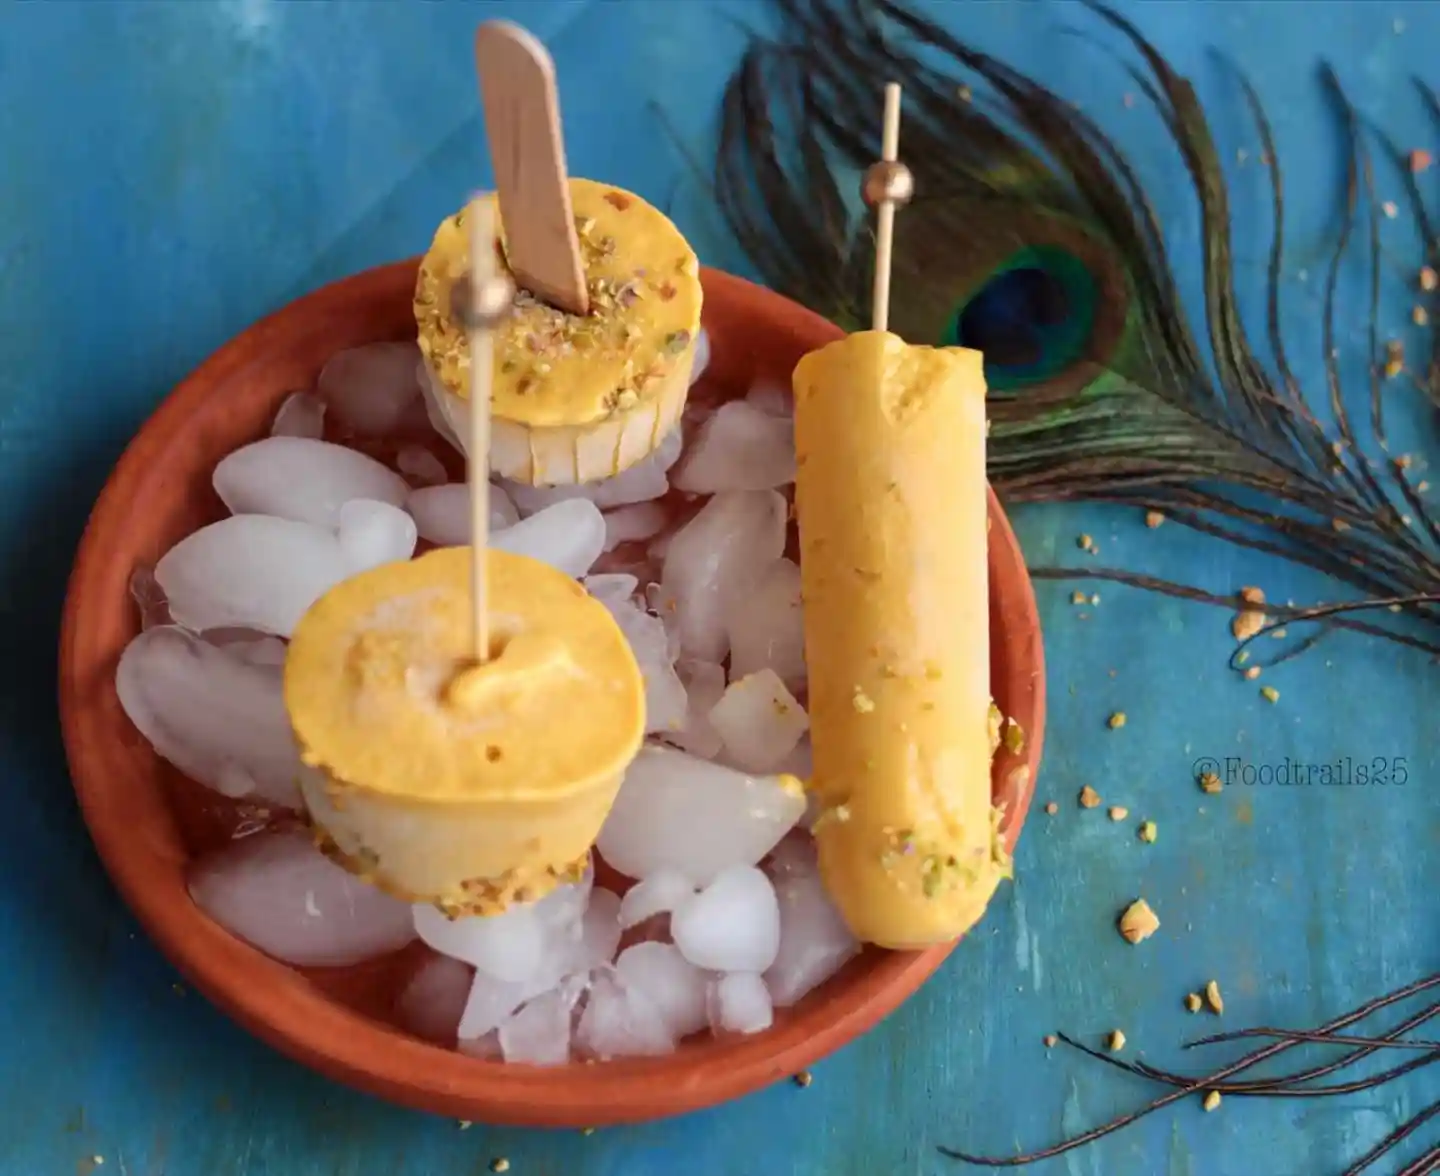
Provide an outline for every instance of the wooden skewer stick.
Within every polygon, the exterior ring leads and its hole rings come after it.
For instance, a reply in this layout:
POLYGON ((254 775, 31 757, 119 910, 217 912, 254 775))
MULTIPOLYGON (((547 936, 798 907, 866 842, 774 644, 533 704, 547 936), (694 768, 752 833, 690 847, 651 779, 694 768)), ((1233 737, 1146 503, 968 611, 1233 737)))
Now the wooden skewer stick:
POLYGON ((909 201, 913 192, 913 178, 908 168, 898 160, 901 87, 896 83, 888 83, 885 88, 881 160, 869 168, 865 174, 862 191, 866 203, 877 210, 875 269, 872 302, 872 329, 881 332, 888 330, 895 211, 909 201))
POLYGON ((587 314, 589 301, 569 191, 553 59, 539 40, 510 21, 484 21, 476 33, 475 54, 489 147, 506 241, 506 257, 518 284, 542 299, 573 314, 587 314))
POLYGON ((470 267, 469 300, 466 317, 470 364, 470 410, 467 443, 467 476, 470 493, 472 573, 473 644, 476 662, 482 664, 489 660, 490 648, 488 620, 487 565, 489 509, 488 482, 491 402, 494 362, 494 327, 509 311, 514 299, 514 286, 498 268, 496 254, 496 222, 494 200, 483 196, 473 199, 468 210, 470 267))

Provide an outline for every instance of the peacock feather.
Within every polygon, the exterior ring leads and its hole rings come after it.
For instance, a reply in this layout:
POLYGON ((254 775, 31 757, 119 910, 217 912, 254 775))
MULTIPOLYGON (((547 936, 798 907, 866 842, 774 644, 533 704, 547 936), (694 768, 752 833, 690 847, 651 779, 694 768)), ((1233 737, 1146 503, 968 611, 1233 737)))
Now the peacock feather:
MULTIPOLYGON (((1317 620, 1315 635, 1271 660, 1292 656, 1337 625, 1440 652, 1440 524, 1422 499, 1403 456, 1389 453, 1377 331, 1381 207, 1371 191, 1372 149, 1404 162, 1394 144, 1367 133, 1329 68, 1321 76, 1343 131, 1347 162, 1339 228, 1324 264, 1324 394, 1311 399, 1294 374, 1280 331, 1286 204, 1271 128, 1255 89, 1238 78, 1267 160, 1273 222, 1265 272, 1266 330, 1262 347, 1247 333, 1239 311, 1227 184, 1214 138, 1195 91, 1129 21, 1096 2, 1086 6, 1133 51, 1132 82, 1160 114, 1198 199, 1204 255, 1203 321, 1195 324, 1182 305, 1164 233, 1135 167, 1091 118, 1038 82, 962 41, 897 0, 774 0, 780 32, 755 36, 725 91, 714 189, 721 214, 767 284, 851 330, 867 322, 874 237, 863 206, 851 194, 875 152, 876 85, 900 80, 905 94, 904 158, 915 177, 915 197, 896 221, 890 328, 911 342, 967 345, 985 352, 990 394, 989 477, 1007 502, 1089 500, 1153 511, 1199 532, 1306 565, 1346 585, 1351 599, 1321 607, 1267 609, 1276 621, 1317 620), (1360 404, 1343 388, 1337 356, 1337 292, 1342 264, 1353 250, 1363 254, 1369 292, 1369 347, 1376 361, 1360 404), (1343 615, 1383 607, 1380 622, 1343 615)), ((1233 608, 1234 600, 1121 569, 1035 568, 1035 576, 1109 579, 1233 608)), ((1405 172, 1415 216, 1432 260, 1436 240, 1416 178, 1405 172)), ((1440 404, 1440 349, 1419 383, 1440 404)))

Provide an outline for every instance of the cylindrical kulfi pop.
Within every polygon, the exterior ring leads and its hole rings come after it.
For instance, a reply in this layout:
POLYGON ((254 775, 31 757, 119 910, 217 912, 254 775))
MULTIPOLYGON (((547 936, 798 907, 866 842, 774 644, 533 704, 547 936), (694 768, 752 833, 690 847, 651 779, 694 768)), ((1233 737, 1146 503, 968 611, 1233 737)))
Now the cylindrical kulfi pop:
POLYGON ((811 784, 823 807, 814 829, 823 880, 856 937, 891 949, 915 949, 956 939, 979 919, 1000 879, 1011 873, 992 805, 985 394, 982 355, 972 349, 913 346, 886 332, 865 330, 802 357, 793 374, 797 460, 796 500, 814 767, 811 784))
POLYGON ((307 611, 292 636, 284 671, 284 698, 303 763, 302 792, 321 845, 348 869, 406 901, 431 901, 452 915, 495 913, 514 901, 530 901, 579 874, 644 734, 644 687, 637 661, 611 613, 572 578, 534 559, 493 549, 487 552, 490 660, 478 664, 474 657, 470 548, 453 546, 363 572, 333 588, 307 611))
MULTIPOLYGON (((679 422, 686 400, 699 331, 702 299, 698 261, 686 239, 663 213, 632 193, 596 181, 572 178, 568 182, 591 309, 587 316, 569 314, 521 292, 511 317, 496 330, 492 402, 491 471, 503 477, 536 485, 586 482, 612 476, 644 459, 679 422)), ((468 237, 461 212, 442 222, 419 270, 413 303, 433 414, 462 449, 468 433, 469 356, 465 325, 456 313, 453 292, 468 272, 468 237)))

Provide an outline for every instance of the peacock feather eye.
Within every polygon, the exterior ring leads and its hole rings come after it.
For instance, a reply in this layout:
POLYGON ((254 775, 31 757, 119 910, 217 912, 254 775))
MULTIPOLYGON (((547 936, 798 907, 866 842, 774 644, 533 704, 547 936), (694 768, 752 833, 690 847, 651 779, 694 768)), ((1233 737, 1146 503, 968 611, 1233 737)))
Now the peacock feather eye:
POLYGON ((982 277, 956 307, 939 343, 979 350, 984 354, 987 384, 998 392, 1046 380, 1089 357, 1102 289, 1084 261, 1061 246, 1027 247, 1009 256, 992 272, 982 277))

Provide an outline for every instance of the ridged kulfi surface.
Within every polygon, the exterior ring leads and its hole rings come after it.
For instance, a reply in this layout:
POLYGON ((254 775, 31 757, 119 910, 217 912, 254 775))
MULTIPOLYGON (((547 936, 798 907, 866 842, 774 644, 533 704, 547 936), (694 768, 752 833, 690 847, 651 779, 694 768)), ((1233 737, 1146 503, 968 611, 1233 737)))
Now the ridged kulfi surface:
POLYGON ((914 949, 955 939, 980 919, 999 881, 1011 873, 992 808, 985 392, 981 353, 965 349, 912 346, 889 333, 859 332, 803 357, 793 375, 797 461, 796 499, 814 766, 811 784, 823 806, 814 830, 826 887, 857 938, 893 949, 914 949))

